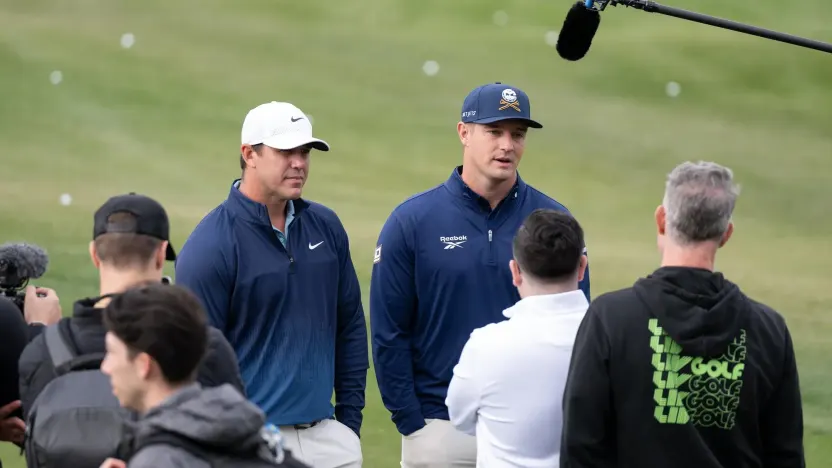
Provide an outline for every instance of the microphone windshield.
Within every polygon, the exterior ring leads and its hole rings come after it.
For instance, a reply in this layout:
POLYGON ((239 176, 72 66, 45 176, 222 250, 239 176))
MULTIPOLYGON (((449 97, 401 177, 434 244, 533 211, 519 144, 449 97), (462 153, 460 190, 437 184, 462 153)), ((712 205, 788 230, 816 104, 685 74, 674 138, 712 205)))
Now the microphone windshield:
POLYGON ((593 38, 600 24, 600 13, 596 10, 587 8, 584 1, 578 1, 572 6, 567 14, 558 38, 556 49, 559 55, 566 60, 575 61, 579 60, 585 56, 589 49, 593 38))
POLYGON ((23 278, 40 278, 46 271, 48 264, 48 257, 44 250, 35 245, 23 243, 7 243, 0 246, 0 280, 4 283, 12 277, 23 278))

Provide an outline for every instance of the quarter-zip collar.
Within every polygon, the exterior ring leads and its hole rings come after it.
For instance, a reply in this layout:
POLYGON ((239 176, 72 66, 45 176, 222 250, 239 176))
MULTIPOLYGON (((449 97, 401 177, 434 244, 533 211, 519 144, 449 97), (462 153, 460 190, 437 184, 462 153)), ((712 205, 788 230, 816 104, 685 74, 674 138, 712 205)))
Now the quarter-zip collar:
MULTIPOLYGON (((462 166, 457 166, 452 173, 444 185, 453 195, 460 198, 468 205, 476 209, 481 210, 487 213, 492 211, 489 202, 470 188, 463 180, 461 176, 462 172, 462 166)), ((518 171, 516 180, 514 185, 505 198, 495 207, 494 211, 499 210, 505 203, 515 203, 521 201, 525 195, 527 186, 520 176, 518 171)))
MULTIPOLYGON (((235 179, 231 185, 227 201, 227 205, 230 211, 235 215, 249 222, 273 228, 266 205, 252 200, 243 194, 237 187, 238 183, 241 179, 235 179)), ((294 217, 297 218, 308 206, 308 202, 300 198, 292 201, 294 209, 294 217)))

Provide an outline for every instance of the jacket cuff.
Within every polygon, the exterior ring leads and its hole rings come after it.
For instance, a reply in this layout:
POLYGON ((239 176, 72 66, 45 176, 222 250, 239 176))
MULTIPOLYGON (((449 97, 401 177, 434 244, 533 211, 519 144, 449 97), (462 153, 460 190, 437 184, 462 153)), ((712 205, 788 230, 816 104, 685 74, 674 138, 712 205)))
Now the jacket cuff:
POLYGON ((421 411, 421 407, 417 410, 406 410, 398 412, 398 413, 394 419, 394 422, 400 434, 407 436, 415 432, 424 427, 426 423, 421 411))

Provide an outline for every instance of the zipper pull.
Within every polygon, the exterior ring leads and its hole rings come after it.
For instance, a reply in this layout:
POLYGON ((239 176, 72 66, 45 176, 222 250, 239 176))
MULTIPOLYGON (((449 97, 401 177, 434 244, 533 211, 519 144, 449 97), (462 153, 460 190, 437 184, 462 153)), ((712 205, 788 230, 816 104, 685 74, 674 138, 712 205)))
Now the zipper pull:
POLYGON ((492 242, 492 230, 488 230, 488 241, 491 242, 492 242))

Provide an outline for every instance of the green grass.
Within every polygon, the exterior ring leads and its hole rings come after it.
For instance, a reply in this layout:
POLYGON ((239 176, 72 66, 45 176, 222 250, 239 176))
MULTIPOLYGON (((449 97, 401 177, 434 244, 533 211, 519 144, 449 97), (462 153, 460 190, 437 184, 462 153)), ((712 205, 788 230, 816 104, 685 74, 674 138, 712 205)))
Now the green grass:
MULTIPOLYGON (((247 109, 269 100, 290 100, 315 117, 315 131, 334 146, 330 154, 315 154, 306 196, 335 208, 347 226, 365 297, 376 235, 390 210, 408 195, 444 181, 461 156, 454 129, 462 99, 471 88, 490 81, 510 82, 531 94, 534 115, 546 128, 531 135, 520 173, 529 182, 565 203, 586 227, 591 257, 594 295, 629 284, 657 266, 652 213, 662 194, 664 174, 683 160, 712 159, 732 167, 743 189, 736 215, 736 235, 720 255, 718 267, 754 297, 782 311, 793 331, 801 376, 809 466, 820 466, 832 457, 832 389, 827 362, 832 349, 832 291, 829 287, 832 234, 832 133, 832 58, 822 53, 623 7, 607 9, 589 56, 577 63, 563 61, 543 40, 547 30, 558 29, 571 2, 523 0, 375 0, 333 1, 197 0, 122 2, 107 0, 0 0, 0 152, 4 177, 0 187, 0 239, 34 241, 49 250, 51 267, 40 283, 57 289, 67 312, 75 299, 97 293, 97 275, 87 256, 93 212, 109 195, 133 190, 155 196, 170 210, 174 245, 179 248, 200 218, 224 198, 236 175, 240 125, 247 109), (674 100, 663 94, 667 81, 679 81, 683 92, 674 100), (438 60, 439 74, 429 78, 420 71, 424 60, 438 60), (499 8, 509 13, 508 25, 496 27, 490 17, 499 8), (122 50, 118 38, 128 31, 136 35, 134 48, 122 50), (54 87, 48 80, 52 70, 62 70, 64 82, 54 87), (72 206, 58 205, 62 192, 73 195, 72 206)), ((800 10, 774 0, 729 3, 713 0, 668 0, 664 3, 830 42, 831 3, 819 0, 802 1, 800 10)), ((398 466, 400 443, 370 374, 362 449, 368 468, 398 466)), ((7 443, 0 452, 5 467, 25 466, 7 443)))

